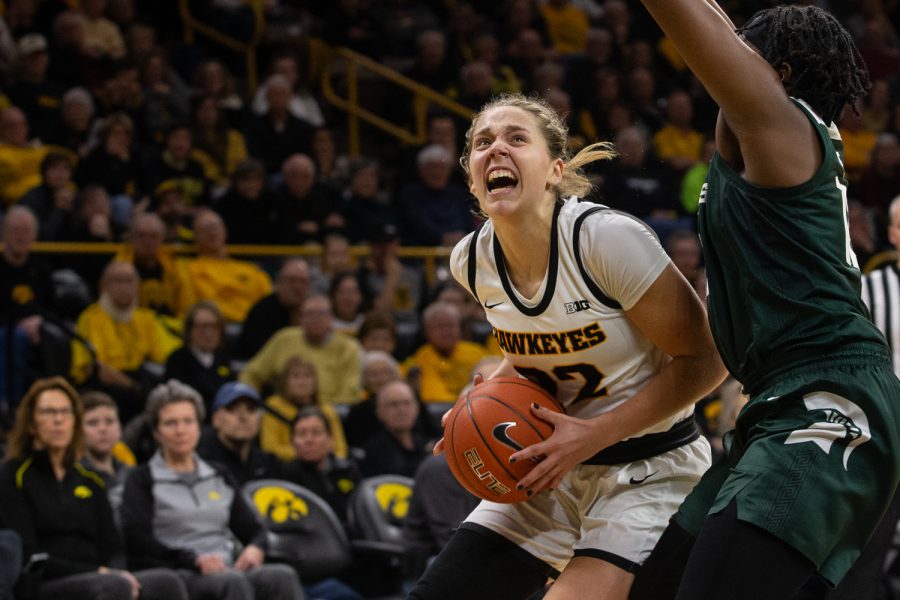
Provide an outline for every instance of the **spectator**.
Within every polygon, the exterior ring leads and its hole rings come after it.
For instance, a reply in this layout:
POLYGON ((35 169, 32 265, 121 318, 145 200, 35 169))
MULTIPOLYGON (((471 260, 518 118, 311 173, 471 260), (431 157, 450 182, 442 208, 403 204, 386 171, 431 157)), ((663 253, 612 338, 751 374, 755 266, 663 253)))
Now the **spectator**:
POLYGON ((491 99, 494 76, 491 66, 487 63, 482 61, 475 61, 463 65, 459 71, 459 82, 458 101, 474 111, 478 109, 491 99))
MULTIPOLYGON (((195 100, 193 109, 192 132, 194 143, 193 157, 203 164, 208 179, 221 189, 226 187, 239 164, 248 159, 247 149, 243 134, 238 130, 230 127, 221 111, 215 98, 211 96, 205 96, 195 100)), ((264 168, 260 163, 260 168, 263 169, 263 181, 266 176, 264 168)))
POLYGON ((331 232, 326 235, 322 241, 323 245, 320 260, 312 269, 312 289, 318 293, 327 294, 330 287, 332 278, 337 274, 353 269, 353 261, 350 250, 350 243, 346 236, 337 232, 331 232))
POLYGON ((126 205, 133 204, 140 196, 143 184, 141 166, 133 150, 134 134, 134 123, 126 113, 115 113, 102 120, 97 129, 97 144, 78 165, 75 172, 75 181, 83 187, 89 184, 101 185, 112 198, 124 198, 117 201, 126 205))
POLYGON ((272 242, 272 235, 279 222, 281 215, 277 213, 273 201, 265 187, 266 174, 262 163, 253 159, 242 160, 235 166, 231 176, 231 184, 224 194, 215 204, 214 208, 229 225, 229 239, 235 244, 266 244, 272 242))
POLYGON ((207 178, 202 164, 191 156, 193 147, 192 134, 188 125, 181 123, 174 125, 166 132, 162 151, 151 158, 146 165, 147 182, 150 189, 154 189, 164 181, 175 180, 179 182, 185 203, 190 209, 209 204, 211 182, 207 178))
POLYGON ((34 215, 28 208, 21 206, 12 206, 2 223, 3 252, 0 256, 0 341, 3 345, 5 357, 0 365, 0 397, 5 397, 7 408, 13 408, 15 403, 26 389, 26 366, 34 361, 41 343, 41 330, 44 318, 42 314, 52 308, 55 296, 50 266, 40 258, 32 255, 31 248, 37 237, 38 224, 34 215))
POLYGON ((99 66, 96 60, 88 54, 85 45, 85 26, 83 17, 75 10, 65 10, 58 13, 53 20, 52 33, 49 37, 51 45, 49 49, 50 59, 48 78, 53 81, 60 83, 66 89, 84 84, 94 85, 99 83, 99 66))
POLYGON ((335 274, 331 279, 328 295, 332 303, 334 314, 334 327, 336 331, 355 337, 356 336, 364 318, 364 297, 361 291, 359 281, 356 274, 350 271, 335 274))
POLYGON ((67 229, 71 227, 77 189, 72 181, 72 164, 70 158, 65 154, 57 152, 49 152, 41 162, 41 184, 29 190, 18 203, 31 209, 39 221, 39 240, 58 240, 64 237, 67 229))
POLYGON ((46 39, 41 33, 30 33, 21 37, 18 42, 18 60, 15 79, 6 91, 11 102, 23 110, 36 136, 45 142, 59 124, 60 119, 59 110, 64 89, 59 83, 48 78, 49 58, 46 39))
POLYGON ((541 4, 540 11, 546 23, 550 39, 555 49, 561 54, 566 55, 584 52, 587 44, 587 37, 590 24, 588 14, 579 6, 570 0, 549 0, 541 4))
POLYGON ((128 243, 116 255, 115 260, 133 263, 138 273, 140 280, 139 302, 142 307, 150 309, 159 315, 178 318, 179 322, 176 327, 180 329, 180 321, 193 301, 194 292, 183 262, 179 260, 171 249, 163 246, 165 235, 165 225, 158 215, 151 213, 142 213, 134 216, 128 243))
POLYGON ((216 394, 211 409, 211 417, 212 429, 205 428, 196 451, 202 458, 225 468, 233 480, 240 486, 252 480, 267 478, 279 478, 280 466, 277 459, 273 454, 260 449, 255 445, 260 431, 261 411, 262 401, 257 391, 248 385, 237 382, 230 382, 223 385, 216 394))
POLYGON ((641 128, 647 131, 658 131, 662 126, 663 117, 657 102, 657 78, 655 73, 649 68, 642 66, 637 66, 630 69, 625 75, 626 89, 626 95, 631 104, 637 124, 641 128))
POLYGON ((463 388, 468 382, 471 371, 475 364, 487 354, 485 347, 477 343, 461 340, 461 314, 459 308, 448 302, 437 302, 430 305, 423 311, 422 320, 426 343, 403 363, 404 372, 416 371, 419 379, 419 395, 424 402, 454 402, 463 388))
POLYGON ((424 246, 452 245, 472 228, 471 197, 464 186, 450 181, 455 159, 444 146, 432 145, 422 150, 418 156, 419 181, 404 186, 399 192, 397 202, 403 219, 404 237, 408 244, 424 246))
POLYGON ((155 388, 148 398, 147 415, 160 448, 148 462, 136 468, 126 482, 122 518, 129 559, 136 564, 159 564, 177 568, 193 599, 212 597, 222 600, 292 600, 303 597, 296 573, 287 565, 265 564, 266 532, 227 471, 203 461, 195 452, 200 435, 200 423, 203 419, 202 399, 193 389, 173 379, 155 388), (244 546, 240 552, 236 553, 235 538, 244 546))
POLYGON ((418 318, 417 310, 424 296, 425 284, 421 270, 403 264, 399 258, 400 243, 398 229, 392 225, 386 225, 370 239, 370 255, 364 261, 357 272, 365 296, 371 299, 372 306, 378 310, 391 311, 398 320, 406 324, 415 324, 418 318))
POLYGON ((328 421, 329 433, 333 443, 331 449, 338 457, 346 457, 348 453, 347 445, 340 416, 332 405, 320 401, 318 391, 318 379, 315 367, 311 362, 299 356, 289 358, 278 378, 274 394, 265 401, 266 410, 262 418, 260 437, 260 447, 286 462, 294 459, 294 450, 291 427, 295 420, 299 411, 308 406, 316 406, 328 421))
POLYGON ((84 409, 82 429, 84 441, 84 455, 81 459, 81 464, 99 475, 103 480, 106 492, 113 510, 113 515, 118 521, 125 481, 129 472, 135 463, 135 458, 121 441, 121 423, 119 419, 118 408, 113 399, 103 392, 89 391, 81 395, 84 409), (122 461, 119 456, 128 459, 128 463, 122 461))
POLYGON ((427 440, 413 429, 419 412, 419 405, 412 387, 404 381, 394 381, 383 386, 376 396, 375 403, 376 416, 383 426, 383 430, 372 436, 364 445, 365 457, 361 464, 361 471, 364 477, 369 477, 386 474, 394 474, 412 478, 417 467, 428 454, 427 440))
MULTIPOLYGON (((140 61, 134 61, 141 66, 140 75, 144 101, 142 121, 144 125, 145 135, 151 140, 156 141, 176 123, 190 118, 189 101, 189 90, 186 85, 170 66, 166 52, 160 48, 154 48, 140 61)), ((195 144, 199 141, 195 135, 195 144)))
POLYGON ((163 144, 165 131, 153 131, 149 129, 150 123, 148 123, 143 89, 141 85, 140 72, 136 64, 129 61, 121 61, 113 64, 110 75, 101 83, 92 88, 101 108, 103 114, 125 113, 139 125, 138 129, 143 132, 146 139, 156 147, 163 144))
POLYGON ((250 358, 260 350, 274 333, 286 327, 299 324, 301 305, 309 291, 311 278, 309 266, 305 259, 296 257, 284 261, 276 276, 274 292, 258 301, 250 310, 244 322, 238 344, 239 355, 243 358, 250 358))
POLYGON ((17 107, 11 105, 0 114, 0 205, 7 206, 17 201, 29 190, 41 183, 40 165, 50 148, 29 141, 29 124, 23 111, 17 107))
MULTIPOLYGON (((273 58, 271 66, 271 74, 283 76, 291 86, 291 92, 288 104, 288 110, 292 116, 314 127, 321 127, 326 124, 321 108, 313 95, 302 84, 299 65, 296 57, 288 54, 284 54, 273 58)), ((265 115, 269 109, 267 88, 261 85, 254 96, 252 107, 254 113, 258 115, 265 115)))
POLYGON ((693 114, 693 107, 691 97, 685 92, 681 90, 676 90, 668 94, 665 107, 666 124, 658 131, 654 135, 652 140, 656 155, 667 164, 677 174, 682 175, 693 165, 700 160, 703 148, 703 135, 692 126, 693 114))
MULTIPOLYGON (((78 242, 94 242, 107 243, 121 240, 122 229, 112 220, 112 206, 110 198, 105 189, 97 185, 88 185, 80 191, 76 198, 76 203, 71 225, 64 230, 63 241, 78 242)), ((64 256, 63 263, 73 269, 88 285, 91 290, 96 293, 96 285, 105 267, 109 260, 108 256, 98 254, 92 255, 76 255, 64 256)))
POLYGON ((318 175, 318 179, 321 183, 337 189, 341 186, 346 176, 348 157, 338 153, 334 130, 323 125, 314 131, 311 144, 311 157, 315 163, 318 175))
POLYGON ((253 263, 229 258, 225 244, 227 237, 227 231, 224 222, 220 216, 211 210, 202 210, 197 213, 194 219, 194 229, 197 252, 197 257, 187 263, 187 270, 194 287, 196 299, 210 300, 216 303, 227 321, 239 323, 243 322, 250 308, 260 299, 271 292, 272 286, 269 276, 253 263))
POLYGON ((276 209, 280 223, 280 236, 278 242, 289 244, 304 244, 312 242, 320 242, 326 228, 344 228, 345 220, 338 207, 338 199, 336 193, 317 182, 315 164, 310 157, 304 154, 293 154, 286 159, 281 167, 282 181, 277 188, 276 209))
POLYGON ((346 217, 348 238, 354 243, 364 243, 373 241, 385 227, 393 227, 396 232, 398 221, 395 207, 384 198, 380 188, 381 174, 379 166, 375 160, 363 158, 355 161, 351 169, 349 186, 343 193, 343 211, 346 217))
POLYGON ((437 554, 449 540, 456 528, 479 502, 477 498, 463 488, 450 471, 445 454, 426 457, 415 472, 412 496, 409 501, 409 510, 403 522, 403 537, 411 564, 410 574, 414 579, 423 571, 429 559, 437 554))
POLYGON ((892 199, 900 193, 900 145, 897 134, 891 133, 881 133, 877 138, 871 153, 869 164, 857 182, 851 184, 851 197, 856 197, 868 208, 874 211, 880 224, 888 224, 888 206, 892 199))
POLYGON ((305 406, 300 408, 289 430, 292 455, 292 460, 284 467, 283 478, 309 489, 329 504, 343 524, 347 526, 348 512, 348 500, 361 478, 358 466, 352 459, 338 456, 334 448, 335 442, 332 427, 333 421, 326 416, 319 406, 305 406))
POLYGON ((103 598, 114 600, 187 600, 186 589, 173 572, 166 569, 132 572, 123 570, 124 555, 103 481, 100 477, 77 462, 82 446, 80 431, 83 417, 81 402, 75 391, 62 377, 38 380, 20 402, 15 427, 10 434, 5 463, 0 471, 0 510, 22 539, 24 555, 31 557, 39 553, 47 553, 39 575, 29 582, 36 598, 40 600, 64 597, 71 600, 103 598))
POLYGON ((76 330, 80 337, 92 346, 94 355, 90 354, 82 341, 73 339, 71 377, 79 384, 91 383, 116 398, 122 418, 126 422, 143 409, 142 380, 142 367, 148 360, 162 365, 177 345, 177 339, 164 329, 151 311, 138 306, 139 277, 132 263, 113 261, 105 268, 100 284, 100 295, 98 301, 88 307, 78 318, 76 330))
POLYGON ((368 352, 373 351, 381 351, 393 356, 397 347, 397 332, 393 312, 389 310, 371 310, 365 317, 359 331, 358 336, 362 349, 368 352))
POLYGON ((360 381, 359 344, 355 339, 334 332, 332 308, 327 297, 320 295, 312 295, 303 302, 301 310, 300 327, 288 327, 277 332, 244 368, 239 379, 259 390, 274 383, 292 356, 302 356, 315 365, 318 378, 320 399, 323 404, 353 404, 359 400, 358 390, 360 381))
POLYGON ((217 306, 211 301, 201 301, 190 307, 185 318, 184 327, 184 344, 170 355, 166 362, 164 380, 176 379, 185 383, 200 393, 203 398, 207 414, 212 414, 212 405, 216 394, 222 386, 236 378, 236 373, 232 368, 232 362, 229 354, 224 347, 225 322, 217 306))
POLYGON ((247 130, 247 143, 250 156, 261 160, 270 174, 277 172, 287 158, 296 153, 310 153, 313 126, 291 114, 289 109, 292 91, 292 83, 284 75, 271 75, 264 85, 265 95, 269 109, 263 114, 253 117, 247 130))
POLYGON ((702 256, 699 237, 694 231, 681 229, 671 232, 665 242, 665 248, 674 265, 695 289, 697 288, 697 280, 703 270, 702 261, 702 256))
POLYGON ((83 87, 72 87, 63 94, 60 110, 61 117, 57 126, 43 137, 41 141, 66 149, 77 159, 84 157, 89 152, 95 115, 95 103, 90 93, 83 87))
POLYGON ((187 224, 190 213, 184 202, 184 196, 180 182, 173 180, 169 180, 162 183, 154 190, 152 208, 163 221, 166 227, 165 242, 174 244, 185 243, 194 243, 194 232, 187 224))
POLYGON ((226 120, 230 127, 240 130, 244 129, 246 117, 246 109, 240 95, 236 93, 234 78, 223 63, 216 59, 206 61, 198 66, 194 73, 193 86, 195 94, 202 97, 209 96, 214 98, 221 113, 226 116, 226 120))
POLYGON ((83 48, 86 53, 96 59, 113 60, 120 60, 125 57, 126 51, 124 40, 122 34, 117 25, 104 16, 109 2, 105 0, 82 0, 80 5, 84 28, 84 44, 83 48))

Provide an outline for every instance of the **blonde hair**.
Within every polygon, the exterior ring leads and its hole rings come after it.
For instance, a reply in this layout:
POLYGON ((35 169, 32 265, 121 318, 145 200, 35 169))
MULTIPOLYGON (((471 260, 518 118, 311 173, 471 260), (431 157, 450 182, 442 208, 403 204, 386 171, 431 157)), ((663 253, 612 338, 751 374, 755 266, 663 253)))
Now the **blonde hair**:
POLYGON ((582 197, 591 191, 593 186, 581 168, 588 164, 600 160, 608 160, 616 156, 612 144, 604 141, 588 145, 578 152, 574 157, 570 157, 567 146, 568 138, 568 127, 560 116, 544 99, 537 97, 527 97, 521 94, 501 94, 486 104, 474 115, 470 126, 465 135, 465 146, 459 162, 470 181, 469 159, 473 134, 480 119, 490 110, 501 107, 511 107, 520 109, 534 116, 540 131, 547 145, 549 154, 552 159, 560 159, 565 163, 561 182, 556 186, 557 196, 562 198, 574 195, 582 197))

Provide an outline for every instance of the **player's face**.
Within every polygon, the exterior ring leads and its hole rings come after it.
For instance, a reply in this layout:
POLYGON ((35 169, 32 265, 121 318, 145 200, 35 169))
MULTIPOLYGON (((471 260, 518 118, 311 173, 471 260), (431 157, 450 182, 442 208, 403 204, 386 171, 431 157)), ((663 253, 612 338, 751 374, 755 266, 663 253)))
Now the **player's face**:
POLYGON ((551 206, 555 196, 555 186, 562 180, 563 160, 551 158, 547 145, 534 115, 520 108, 501 106, 488 110, 479 120, 473 134, 469 159, 470 179, 470 189, 478 199, 482 210, 490 217, 506 216, 547 203, 551 206))

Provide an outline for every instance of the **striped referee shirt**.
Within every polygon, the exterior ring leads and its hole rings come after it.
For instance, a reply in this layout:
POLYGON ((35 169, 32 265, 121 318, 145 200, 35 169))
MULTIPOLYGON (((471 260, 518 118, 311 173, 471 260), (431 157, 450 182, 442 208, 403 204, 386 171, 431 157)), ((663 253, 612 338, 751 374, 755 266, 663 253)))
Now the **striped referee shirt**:
POLYGON ((892 362, 895 373, 900 377, 900 269, 896 263, 892 263, 881 268, 874 270, 862 278, 862 298, 869 309, 873 322, 884 334, 892 351, 892 362))

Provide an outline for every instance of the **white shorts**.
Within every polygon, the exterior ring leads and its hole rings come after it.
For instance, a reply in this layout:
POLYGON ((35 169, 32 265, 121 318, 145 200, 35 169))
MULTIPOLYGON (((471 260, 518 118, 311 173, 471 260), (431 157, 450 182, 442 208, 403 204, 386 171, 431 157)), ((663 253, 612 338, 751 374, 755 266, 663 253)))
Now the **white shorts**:
POLYGON ((579 465, 566 475, 554 491, 541 493, 526 502, 506 505, 483 500, 467 518, 465 522, 478 524, 498 533, 561 572, 574 556, 589 556, 599 558, 631 572, 637 569, 651 552, 673 514, 710 465, 711 455, 708 442, 702 437, 693 442, 646 460, 611 466, 579 465))

